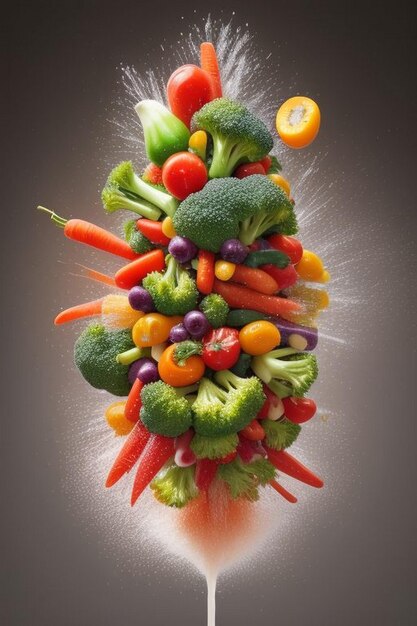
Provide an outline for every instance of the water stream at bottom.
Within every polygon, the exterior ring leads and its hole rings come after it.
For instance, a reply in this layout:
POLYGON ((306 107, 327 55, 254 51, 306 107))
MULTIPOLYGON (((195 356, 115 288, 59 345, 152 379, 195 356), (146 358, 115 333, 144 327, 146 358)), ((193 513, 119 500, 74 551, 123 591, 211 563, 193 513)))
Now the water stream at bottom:
POLYGON ((209 571, 206 573, 207 591, 207 626, 215 626, 216 606, 216 595, 217 575, 217 571, 209 571))

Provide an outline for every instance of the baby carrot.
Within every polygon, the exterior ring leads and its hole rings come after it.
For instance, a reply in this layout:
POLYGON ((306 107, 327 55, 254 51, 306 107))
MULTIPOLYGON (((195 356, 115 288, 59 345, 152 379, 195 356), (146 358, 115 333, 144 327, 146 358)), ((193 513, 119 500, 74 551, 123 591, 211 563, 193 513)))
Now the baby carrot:
POLYGON ((108 475, 105 485, 108 488, 113 486, 125 474, 131 470, 143 451, 151 435, 151 434, 139 419, 136 423, 133 429, 127 438, 112 466, 108 475))
POLYGON ((163 233, 162 226, 162 222, 158 222, 150 219, 143 218, 136 221, 138 222, 136 224, 138 230, 150 241, 155 244, 164 246, 168 246, 170 239, 163 233))
POLYGON ((264 446, 267 452, 268 460, 280 471, 304 483, 317 488, 323 487, 323 481, 310 470, 286 451, 284 450, 277 451, 266 446, 264 446))
POLYGON ((64 229, 64 234, 70 239, 130 260, 136 259, 138 256, 125 241, 106 230, 92 223, 79 219, 73 219, 67 220, 59 216, 52 211, 42 206, 38 206, 37 208, 49 214, 52 221, 58 226, 64 229))
POLYGON ((215 49, 212 43, 208 42, 202 42, 200 49, 201 68, 210 74, 212 82, 213 99, 222 97, 222 89, 221 80, 217 57, 215 49))
POLYGON ((152 434, 147 443, 139 461, 131 496, 131 505, 133 506, 137 500, 156 475, 175 452, 174 444, 176 439, 155 434, 152 434))
POLYGON ((266 272, 260 269, 238 264, 235 268, 235 270, 231 279, 233 281, 244 285, 256 291, 267 295, 271 295, 277 292, 279 288, 278 283, 266 272))
POLYGON ((200 250, 198 257, 197 277, 196 281, 198 290, 202 293, 206 295, 212 292, 215 275, 215 257, 214 253, 204 250, 200 250))
POLYGON ((54 321, 54 325, 59 325, 65 323, 88 317, 96 316, 101 314, 102 308, 103 299, 97 299, 99 300, 92 301, 71 307, 59 313, 56 317, 54 321))
POLYGON ((296 497, 284 488, 281 484, 274 480, 271 480, 269 483, 273 489, 283 497, 289 502, 294 504, 298 501, 296 497))
POLYGON ((282 298, 277 296, 265 295, 248 288, 230 282, 223 282, 215 279, 213 287, 213 291, 222 296, 231 308, 251 309, 263 313, 270 315, 278 315, 286 319, 288 315, 296 311, 300 310, 301 306, 290 299, 282 298))
POLYGON ((136 378, 136 379, 131 388, 127 401, 125 405, 124 414, 127 419, 132 422, 137 422, 139 419, 139 415, 142 404, 141 397, 141 392, 144 385, 140 379, 136 378))
POLYGON ((139 284, 144 277, 149 273, 153 271, 162 271, 165 266, 165 260, 163 251, 160 248, 146 253, 118 270, 115 275, 115 282, 118 287, 125 289, 130 289, 134 286, 139 284))

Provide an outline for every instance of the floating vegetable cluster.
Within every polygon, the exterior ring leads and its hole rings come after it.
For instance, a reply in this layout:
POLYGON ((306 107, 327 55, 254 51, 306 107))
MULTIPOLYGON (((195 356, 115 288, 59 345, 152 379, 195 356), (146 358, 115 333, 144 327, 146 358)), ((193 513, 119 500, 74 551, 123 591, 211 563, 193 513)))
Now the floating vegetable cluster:
MULTIPOLYGON (((315 487, 323 486, 321 480, 286 451, 298 437, 302 424, 312 418, 317 410, 313 400, 305 397, 317 375, 317 361, 311 352, 317 345, 317 316, 328 304, 327 293, 318 286, 330 278, 320 258, 296 240, 297 222, 289 184, 281 174, 281 166, 271 153, 274 141, 266 126, 243 105, 223 97, 216 52, 207 41, 201 46, 201 67, 186 65, 176 70, 167 83, 168 108, 155 100, 140 101, 135 108, 143 127, 148 166, 140 175, 128 160, 113 168, 101 196, 107 214, 120 210, 131 212, 122 239, 99 227, 79 219, 66 220, 42 207, 68 237, 128 260, 112 277, 87 269, 87 275, 112 287, 115 293, 61 312, 54 322, 58 324, 89 317, 99 318, 83 331, 75 343, 75 363, 88 384, 125 398, 108 406, 105 419, 118 436, 126 437, 106 481, 109 488, 135 467, 132 505, 149 485, 157 499, 168 506, 183 507, 218 480, 227 484, 231 498, 258 499, 260 488, 270 486, 292 503, 297 499, 278 483, 278 471, 315 487)), ((312 141, 319 130, 320 114, 317 105, 307 98, 295 97, 286 102, 277 113, 277 130, 285 144, 299 149, 312 141)))

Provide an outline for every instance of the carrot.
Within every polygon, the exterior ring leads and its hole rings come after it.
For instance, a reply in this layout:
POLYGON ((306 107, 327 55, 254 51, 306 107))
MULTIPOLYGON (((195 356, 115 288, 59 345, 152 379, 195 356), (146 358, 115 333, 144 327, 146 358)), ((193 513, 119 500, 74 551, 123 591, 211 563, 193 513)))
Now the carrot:
POLYGON ((96 316, 101 314, 102 308, 103 299, 97 299, 99 300, 92 301, 71 307, 61 312, 55 317, 54 324, 58 325, 84 318, 96 316))
POLYGON ((141 392, 144 385, 140 379, 137 377, 130 391, 124 410, 124 414, 127 419, 132 422, 137 422, 139 419, 139 415, 142 404, 141 397, 141 392))
POLYGON ((139 497, 159 471, 161 470, 164 465, 175 452, 174 445, 175 439, 160 435, 152 434, 145 447, 141 456, 137 470, 132 491, 131 500, 132 507, 139 497))
POLYGON ((149 273, 153 271, 162 271, 165 266, 164 252, 160 249, 156 249, 146 253, 140 257, 118 270, 115 275, 115 282, 118 287, 125 289, 130 289, 134 286, 140 283, 143 278, 149 273))
POLYGON ((150 241, 155 244, 164 246, 168 246, 170 239, 163 233, 162 228, 162 222, 158 222, 153 220, 143 218, 136 221, 138 222, 136 224, 138 230, 150 241))
POLYGON ((210 294, 212 291, 215 278, 215 257, 214 253, 204 250, 200 250, 198 257, 197 277, 196 279, 198 291, 206 295, 210 294))
POLYGON ((130 433, 116 458, 111 468, 106 481, 105 486, 109 488, 119 481, 119 479, 131 470, 143 451, 151 435, 141 421, 137 421, 133 429, 130 433))
POLYGON ((267 452, 268 460, 280 471, 304 483, 317 488, 323 487, 323 481, 310 470, 286 451, 284 450, 277 451, 266 446, 264 446, 267 452))
POLYGON ((216 51, 212 43, 208 42, 202 42, 200 49, 201 68, 207 72, 211 76, 212 82, 213 99, 222 97, 222 90, 221 79, 216 51))
POLYGON ((289 502, 294 504, 298 501, 296 497, 284 488, 281 484, 274 480, 271 480, 269 483, 273 489, 279 493, 282 496, 289 502))
POLYGON ((125 241, 106 230, 92 223, 79 219, 73 219, 67 220, 62 218, 52 211, 42 206, 38 206, 37 208, 49 214, 52 221, 58 226, 64 229, 64 234, 70 239, 93 247, 130 260, 136 259, 138 256, 125 241))
POLYGON ((274 279, 274 278, 261 269, 248 267, 250 266, 237 264, 231 280, 244 285, 256 291, 267 295, 271 295, 277 292, 279 288, 278 284, 274 279))
POLYGON ((87 277, 93 280, 110 286, 115 287, 116 285, 114 278, 102 273, 84 266, 80 266, 85 270, 87 277))
POLYGON ((293 312, 300 310, 301 306, 291 300, 275 296, 265 295, 248 288, 230 282, 223 282, 218 280, 214 280, 213 291, 221 295, 225 300, 229 306, 233 308, 250 309, 270 315, 279 315, 285 319, 293 312))

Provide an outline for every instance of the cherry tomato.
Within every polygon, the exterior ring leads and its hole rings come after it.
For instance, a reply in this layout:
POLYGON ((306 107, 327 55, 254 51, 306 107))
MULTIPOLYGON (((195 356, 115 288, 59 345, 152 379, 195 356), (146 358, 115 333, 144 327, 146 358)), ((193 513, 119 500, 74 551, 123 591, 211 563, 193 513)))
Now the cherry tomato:
POLYGON ((287 397, 282 399, 285 411, 285 417, 290 421, 297 424, 301 424, 312 418, 316 412, 316 404, 312 399, 306 398, 287 397))
POLYGON ((296 266, 297 273, 305 280, 310 281, 320 281, 321 278, 325 270, 324 269, 323 263, 319 256, 312 252, 304 249, 302 256, 300 260, 296 266))
POLYGON ((281 338, 279 330, 275 325, 268 321, 260 320, 261 321, 252 322, 244 326, 239 333, 240 344, 243 351, 251 355, 260 355, 270 351, 280 343, 281 338))
POLYGON ((299 262, 303 254, 303 249, 302 245, 299 240, 293 237, 279 234, 274 234, 267 238, 270 245, 274 248, 283 252, 290 258, 291 264, 295 265, 295 264, 299 262))
POLYGON ((302 148, 307 146, 314 140, 318 133, 320 126, 320 111, 318 105, 311 99, 304 96, 297 96, 287 100, 278 110, 276 118, 276 129, 282 141, 291 148, 302 148))
POLYGON ((109 426, 115 431, 116 436, 122 436, 127 435, 131 431, 134 426, 134 423, 126 418, 124 413, 126 401, 118 401, 113 403, 107 408, 105 413, 105 417, 109 426))
POLYGON ((272 164, 272 158, 269 156, 267 156, 265 157, 258 162, 264 167, 265 173, 267 173, 270 168, 272 164))
POLYGON ((281 269, 271 264, 267 265, 261 266, 260 270, 261 269, 269 274, 278 284, 280 291, 285 289, 295 284, 298 279, 298 275, 293 265, 289 265, 285 268, 281 269))
POLYGON ((192 115, 205 104, 213 99, 213 94, 211 77, 207 72, 195 65, 189 64, 180 67, 170 76, 167 86, 167 94, 169 105, 173 114, 180 119, 189 127, 192 115))
POLYGON ((240 352, 239 332, 235 328, 222 327, 211 331, 204 337, 202 357, 206 366, 216 371, 232 368, 239 358, 240 352))
POLYGON ((251 441, 259 441, 265 439, 265 432, 263 428, 260 424, 257 419, 254 419, 243 429, 239 433, 251 441))
POLYGON ((265 176, 266 172, 261 162, 255 162, 253 163, 247 163, 239 165, 234 172, 234 176, 240 179, 256 174, 261 174, 265 176))
POLYGON ((193 355, 188 358, 183 365, 178 365, 174 359, 174 353, 178 344, 174 343, 165 349, 160 358, 158 365, 158 371, 161 378, 164 382, 174 387, 181 387, 191 385, 199 381, 202 377, 205 370, 205 366, 202 358, 197 355, 193 355))
POLYGON ((168 317, 158 313, 149 313, 140 318, 133 327, 132 332, 132 339, 136 346, 141 347, 151 347, 163 343, 168 339, 171 328, 175 325, 181 322, 183 318, 179 316, 172 316, 168 317))
POLYGON ((162 168, 162 177, 163 183, 168 191, 174 196, 180 200, 184 200, 189 194, 202 190, 208 179, 207 170, 205 164, 197 155, 187 152, 178 152, 167 159, 162 168))

